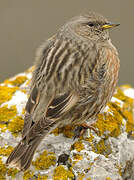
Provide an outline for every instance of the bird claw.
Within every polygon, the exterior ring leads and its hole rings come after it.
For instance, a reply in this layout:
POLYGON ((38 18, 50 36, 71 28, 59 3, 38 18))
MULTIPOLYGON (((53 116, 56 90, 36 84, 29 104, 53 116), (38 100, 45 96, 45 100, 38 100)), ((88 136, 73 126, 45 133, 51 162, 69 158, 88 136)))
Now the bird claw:
POLYGON ((98 133, 98 132, 95 127, 94 127, 91 125, 89 125, 85 123, 84 123, 81 125, 76 127, 74 131, 74 140, 77 138, 81 137, 79 136, 83 136, 83 135, 87 129, 93 130, 97 135, 98 133))
POLYGON ((74 131, 74 141, 77 137, 78 139, 81 135, 85 134, 81 132, 85 129, 81 126, 77 126, 74 131))

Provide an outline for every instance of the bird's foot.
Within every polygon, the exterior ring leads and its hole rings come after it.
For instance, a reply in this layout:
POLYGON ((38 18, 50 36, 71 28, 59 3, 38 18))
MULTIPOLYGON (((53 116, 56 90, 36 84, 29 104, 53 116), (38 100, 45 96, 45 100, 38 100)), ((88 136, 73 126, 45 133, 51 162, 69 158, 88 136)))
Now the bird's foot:
POLYGON ((84 123, 79 126, 77 126, 74 132, 74 139, 77 138, 81 137, 79 136, 83 136, 83 135, 87 129, 93 130, 97 135, 98 133, 98 132, 94 126, 92 125, 94 124, 89 125, 86 123, 84 123))

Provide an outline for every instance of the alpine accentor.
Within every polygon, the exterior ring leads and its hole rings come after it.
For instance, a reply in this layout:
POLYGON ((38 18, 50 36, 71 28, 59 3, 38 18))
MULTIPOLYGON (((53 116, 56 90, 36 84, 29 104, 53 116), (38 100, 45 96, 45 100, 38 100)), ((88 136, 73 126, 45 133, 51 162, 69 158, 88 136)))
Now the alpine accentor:
POLYGON ((56 35, 46 41, 38 51, 35 66, 35 70, 33 74, 31 86, 30 96, 26 105, 26 111, 22 135, 22 139, 8 158, 6 164, 9 165, 14 166, 24 171, 30 166, 35 151, 42 139, 56 127, 61 127, 70 124, 80 125, 87 120, 94 124, 96 115, 104 108, 112 96, 115 90, 118 78, 119 64, 119 60, 117 50, 112 44, 109 35, 108 29, 120 25, 118 24, 111 23, 101 15, 96 13, 90 13, 82 15, 73 18, 62 27, 59 30, 56 35))

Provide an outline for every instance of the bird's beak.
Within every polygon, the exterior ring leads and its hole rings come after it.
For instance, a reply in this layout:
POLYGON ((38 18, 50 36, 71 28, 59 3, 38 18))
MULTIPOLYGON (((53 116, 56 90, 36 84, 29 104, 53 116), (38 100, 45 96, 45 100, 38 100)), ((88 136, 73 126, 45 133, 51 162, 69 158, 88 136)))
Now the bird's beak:
POLYGON ((104 29, 109 29, 113 27, 119 26, 121 24, 117 23, 113 23, 109 22, 111 23, 107 23, 102 26, 102 29, 106 30, 104 29))

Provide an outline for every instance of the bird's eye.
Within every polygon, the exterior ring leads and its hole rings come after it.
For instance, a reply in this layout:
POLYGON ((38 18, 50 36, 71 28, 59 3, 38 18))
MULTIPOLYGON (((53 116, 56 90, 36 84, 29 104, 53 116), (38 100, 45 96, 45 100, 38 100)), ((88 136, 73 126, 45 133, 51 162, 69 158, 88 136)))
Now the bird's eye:
POLYGON ((94 25, 94 23, 90 22, 89 21, 88 26, 93 27, 94 25))

